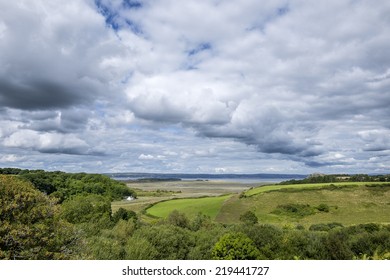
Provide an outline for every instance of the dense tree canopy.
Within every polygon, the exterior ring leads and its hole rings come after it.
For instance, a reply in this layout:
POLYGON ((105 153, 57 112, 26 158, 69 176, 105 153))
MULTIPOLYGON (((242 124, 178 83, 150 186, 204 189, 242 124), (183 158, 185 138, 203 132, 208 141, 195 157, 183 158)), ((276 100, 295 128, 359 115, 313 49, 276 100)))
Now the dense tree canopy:
POLYGON ((39 190, 44 193, 56 198, 61 202, 75 195, 82 195, 93 194, 102 195, 108 197, 112 200, 118 200, 129 196, 136 197, 136 193, 130 189, 123 183, 112 179, 104 175, 98 174, 74 173, 67 173, 59 171, 50 172, 41 170, 24 170, 13 168, 4 168, 0 170, 0 174, 16 175, 30 182, 39 190))
POLYGON ((222 236, 218 242, 215 245, 212 252, 212 258, 219 260, 254 260, 260 258, 260 252, 256 247, 253 241, 247 236, 243 233, 239 232, 237 233, 228 233, 222 236))
POLYGON ((77 235, 72 225, 57 218, 58 208, 55 201, 37 190, 29 183, 21 180, 13 176, 8 176, 0 175, 0 259, 58 259, 69 258, 72 253, 72 246, 77 240, 77 235))

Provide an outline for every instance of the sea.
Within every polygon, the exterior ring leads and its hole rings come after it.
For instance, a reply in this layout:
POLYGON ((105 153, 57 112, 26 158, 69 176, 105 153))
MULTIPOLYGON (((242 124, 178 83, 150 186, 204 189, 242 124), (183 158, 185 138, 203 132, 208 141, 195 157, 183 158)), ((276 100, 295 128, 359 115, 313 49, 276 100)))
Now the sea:
POLYGON ((269 174, 265 173, 253 174, 196 174, 174 173, 109 173, 105 174, 113 179, 121 181, 130 181, 145 180, 149 179, 152 180, 163 180, 167 181, 172 180, 204 181, 221 181, 243 183, 248 183, 267 182, 278 183, 283 181, 292 180, 298 180, 306 178, 309 175, 299 174, 269 174))

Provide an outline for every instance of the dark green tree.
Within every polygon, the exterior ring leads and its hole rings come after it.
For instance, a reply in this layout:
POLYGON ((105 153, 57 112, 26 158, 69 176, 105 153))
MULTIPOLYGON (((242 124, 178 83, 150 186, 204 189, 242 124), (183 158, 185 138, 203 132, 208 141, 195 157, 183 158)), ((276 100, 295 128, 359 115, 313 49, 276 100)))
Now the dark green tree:
POLYGON ((13 176, 8 176, 0 175, 0 259, 64 259, 71 258, 75 252, 77 247, 78 237, 77 233, 72 225, 58 218, 58 207, 55 201, 50 198, 36 189, 30 183, 21 180, 13 176))
POLYGON ((105 216, 111 217, 111 204, 110 200, 106 197, 99 195, 79 195, 72 197, 72 199, 65 201, 62 205, 62 217, 69 222, 74 224, 78 224, 88 222, 95 222, 105 216))
POLYGON ((176 226, 170 225, 156 225, 152 226, 146 226, 139 229, 134 233, 133 238, 143 238, 147 240, 149 244, 153 246, 158 253, 155 257, 158 259, 183 259, 181 260, 187 259, 191 246, 192 248, 195 244, 194 238, 189 230, 176 226))
POLYGON ((254 212, 248 210, 240 216, 240 221, 246 224, 253 225, 258 223, 258 219, 254 212))
POLYGON ((256 224, 256 225, 242 227, 241 224, 238 230, 242 230, 250 239, 252 239, 256 246, 259 250, 264 259, 275 259, 279 258, 278 254, 280 250, 281 245, 283 242, 283 231, 279 228, 275 226, 265 224, 263 225, 256 224))
POLYGON ((177 226, 183 228, 188 228, 189 226, 189 221, 188 219, 184 213, 181 213, 177 210, 173 210, 169 215, 167 218, 167 222, 172 225, 177 226))
POLYGON ((212 255, 213 259, 222 260, 254 260, 260 258, 260 252, 256 247, 253 241, 245 234, 240 232, 234 233, 228 233, 222 236, 218 242, 215 245, 212 251, 212 255))
POLYGON ((131 210, 129 210, 125 209, 121 207, 111 216, 113 217, 113 221, 116 223, 121 220, 129 221, 127 220, 132 219, 133 219, 137 220, 137 216, 135 212, 131 210))

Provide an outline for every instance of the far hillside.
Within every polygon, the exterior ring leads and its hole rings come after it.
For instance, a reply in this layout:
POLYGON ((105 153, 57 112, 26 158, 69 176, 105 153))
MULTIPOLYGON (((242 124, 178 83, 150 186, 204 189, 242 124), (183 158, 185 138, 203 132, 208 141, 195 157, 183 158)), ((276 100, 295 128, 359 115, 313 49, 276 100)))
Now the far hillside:
POLYGON ((276 224, 299 224, 309 227, 312 225, 322 223, 340 223, 345 225, 349 225, 374 222, 377 223, 390 223, 390 183, 384 182, 379 182, 375 183, 369 182, 346 182, 344 183, 329 183, 282 185, 265 186, 252 189, 239 196, 235 196, 225 202, 216 218, 217 221, 225 223, 235 223, 239 222, 240 215, 248 211, 253 211, 261 223, 276 224))
POLYGON ((158 202, 146 208, 145 213, 150 216, 166 218, 171 211, 177 210, 192 218, 199 213, 208 215, 216 221, 227 224, 239 223, 241 215, 249 211, 253 212, 258 219, 260 223, 279 225, 301 225, 307 227, 322 223, 338 223, 346 225, 351 225, 365 223, 390 223, 390 187, 389 176, 347 175, 313 175, 305 179, 288 183, 284 182, 277 184, 255 187, 237 194, 233 194, 216 199, 204 198, 187 198, 172 200, 165 198, 163 202, 158 202), (206 210, 214 200, 212 216, 206 210), (352 179, 357 180, 352 183, 352 179), (362 182, 362 179, 368 180, 362 182))

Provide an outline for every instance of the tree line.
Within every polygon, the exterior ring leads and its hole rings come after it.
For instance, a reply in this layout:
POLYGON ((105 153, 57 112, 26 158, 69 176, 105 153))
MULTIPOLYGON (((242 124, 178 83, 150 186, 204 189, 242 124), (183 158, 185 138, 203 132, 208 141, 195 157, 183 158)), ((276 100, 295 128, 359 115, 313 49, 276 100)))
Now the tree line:
POLYGON ((347 182, 390 182, 390 174, 384 175, 379 175, 357 174, 351 174, 353 175, 345 174, 317 174, 315 173, 308 176, 307 178, 299 180, 294 179, 281 182, 280 184, 300 184, 323 183, 347 182))
POLYGON ((76 195, 84 195, 95 194, 107 197, 111 200, 119 200, 125 197, 130 196, 136 197, 136 192, 129 188, 124 183, 111 179, 104 175, 98 174, 76 173, 69 173, 58 171, 49 172, 42 170, 24 170, 16 168, 0 168, 0 174, 17 176, 19 178, 32 183, 35 188, 51 197, 55 198, 62 202, 76 195))

